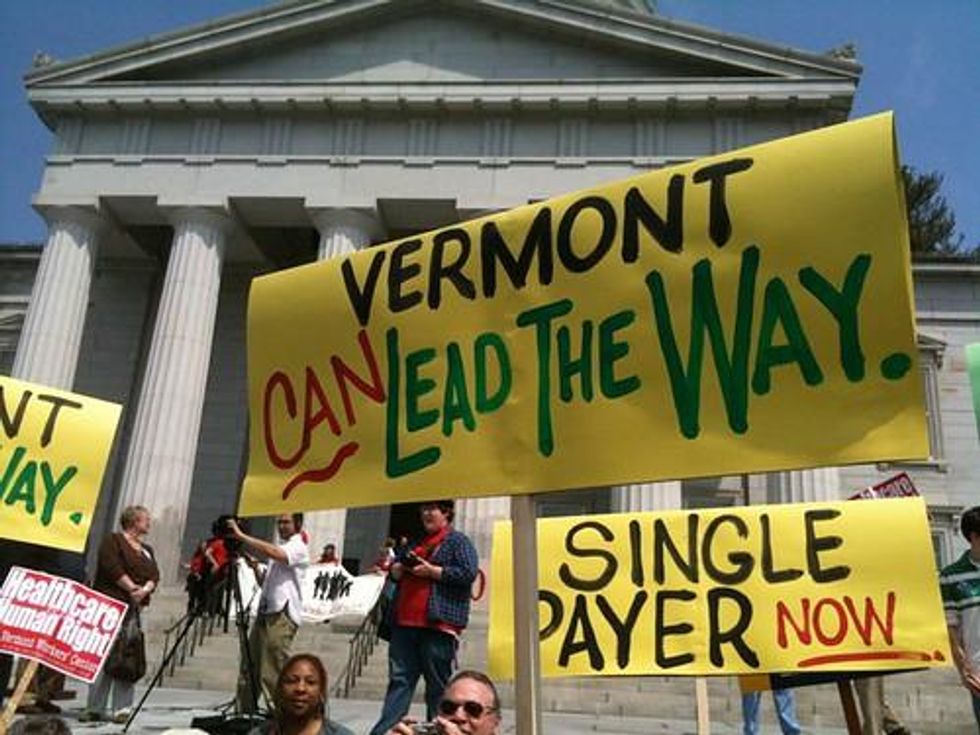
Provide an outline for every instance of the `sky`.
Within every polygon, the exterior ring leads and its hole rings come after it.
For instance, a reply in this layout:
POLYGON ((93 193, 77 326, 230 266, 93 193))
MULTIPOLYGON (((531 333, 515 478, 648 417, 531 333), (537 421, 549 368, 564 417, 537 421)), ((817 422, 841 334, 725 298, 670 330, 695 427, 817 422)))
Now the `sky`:
MULTIPOLYGON (((902 160, 922 171, 938 171, 946 177, 943 190, 969 246, 980 243, 980 195, 976 178, 980 168, 980 86, 975 79, 980 71, 980 0, 656 0, 658 14, 807 51, 822 52, 849 42, 855 44, 864 70, 853 107, 852 118, 892 109, 896 114, 902 160)), ((31 195, 39 189, 44 156, 51 147, 51 134, 28 106, 22 80, 36 51, 44 51, 59 60, 71 59, 224 15, 270 5, 269 0, 0 0, 0 216, 0 243, 37 242, 45 239, 45 224, 30 206, 31 195)))

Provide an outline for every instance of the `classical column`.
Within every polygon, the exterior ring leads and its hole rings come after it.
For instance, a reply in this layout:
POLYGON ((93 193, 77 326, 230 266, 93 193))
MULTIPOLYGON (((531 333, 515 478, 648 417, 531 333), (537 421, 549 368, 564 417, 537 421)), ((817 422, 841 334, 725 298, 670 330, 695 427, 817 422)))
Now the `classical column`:
POLYGON ((775 497, 771 497, 772 501, 782 503, 801 503, 825 501, 835 501, 840 499, 840 480, 838 467, 825 467, 815 469, 781 472, 775 474, 776 481, 773 489, 775 497))
MULTIPOLYGON (((379 239, 381 232, 378 222, 372 217, 357 210, 326 208, 317 208, 308 210, 320 235, 318 254, 319 260, 345 256, 370 245, 372 241, 379 239)), ((304 524, 310 538, 312 556, 317 557, 327 543, 336 543, 338 555, 343 559, 347 512, 346 508, 326 511, 317 511, 306 514, 304 524)))
POLYGON ((172 213, 174 235, 142 384, 121 485, 119 508, 135 504, 147 506, 153 519, 151 538, 157 538, 157 559, 164 582, 176 581, 182 540, 191 487, 211 352, 224 248, 231 221, 224 216, 203 209, 185 208, 172 213))
POLYGON ((456 515, 454 523, 455 528, 466 534, 474 544, 480 557, 480 567, 489 573, 493 528, 495 521, 510 519, 511 503, 510 497, 492 497, 490 498, 469 498, 457 500, 455 508, 456 515))
POLYGON ((79 355, 99 239, 105 232, 105 223, 97 215, 76 207, 62 207, 46 211, 49 227, 49 235, 39 266, 12 370, 12 377, 67 390, 72 390, 79 355))
POLYGON ((619 512, 650 511, 655 510, 678 510, 682 508, 681 487, 681 481, 668 481, 666 482, 636 484, 621 486, 614 486, 613 491, 613 512, 619 512))

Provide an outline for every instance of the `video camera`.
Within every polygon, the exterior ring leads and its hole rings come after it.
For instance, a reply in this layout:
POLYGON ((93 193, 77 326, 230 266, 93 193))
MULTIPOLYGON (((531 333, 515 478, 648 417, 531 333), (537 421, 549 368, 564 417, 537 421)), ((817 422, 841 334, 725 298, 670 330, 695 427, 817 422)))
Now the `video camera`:
POLYGON ((222 539, 229 554, 236 554, 241 549, 241 541, 233 535, 228 525, 229 521, 234 521, 244 533, 249 533, 249 523, 248 519, 239 517, 231 514, 222 514, 212 525, 212 534, 222 539))

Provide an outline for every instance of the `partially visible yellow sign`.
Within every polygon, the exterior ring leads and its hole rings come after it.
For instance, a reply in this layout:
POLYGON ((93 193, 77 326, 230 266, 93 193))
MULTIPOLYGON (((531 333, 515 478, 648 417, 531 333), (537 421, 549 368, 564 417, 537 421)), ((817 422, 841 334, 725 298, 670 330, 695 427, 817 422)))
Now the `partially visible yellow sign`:
MULTIPOLYGON (((831 503, 747 507, 721 510, 602 515, 538 520, 538 560, 541 670, 543 676, 689 675, 882 670, 949 665, 950 655, 925 507, 921 497, 869 503, 831 503)), ((491 574, 490 669, 493 677, 512 678, 514 671, 511 523, 502 521, 495 526, 491 574)))
POLYGON ((84 548, 121 409, 120 405, 77 394, 0 376, 0 537, 80 552, 84 548))
POLYGON ((891 115, 885 114, 653 172, 253 280, 248 311, 250 458, 239 511, 253 514, 410 501, 443 496, 481 496, 918 457, 928 454, 921 383, 916 361, 908 240, 891 115))

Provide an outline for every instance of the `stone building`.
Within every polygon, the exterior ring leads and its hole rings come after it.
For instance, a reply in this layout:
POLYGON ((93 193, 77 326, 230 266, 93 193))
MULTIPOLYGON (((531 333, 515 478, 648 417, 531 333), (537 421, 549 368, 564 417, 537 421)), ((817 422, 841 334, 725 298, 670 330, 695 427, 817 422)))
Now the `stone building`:
MULTIPOLYGON (((251 277, 631 174, 843 121, 850 110, 861 67, 840 55, 818 55, 665 19, 639 3, 574 0, 309 0, 276 4, 70 61, 40 65, 25 77, 29 102, 54 139, 33 204, 49 224, 47 244, 0 248, 0 372, 120 402, 125 410, 91 534, 98 539, 124 504, 144 503, 155 516, 154 540, 168 578, 218 514, 234 510, 246 462, 245 309, 251 277)), ((969 409, 962 345, 980 339, 980 271, 975 266, 934 264, 916 266, 916 294, 934 457, 909 469, 935 511, 937 552, 943 560, 955 551, 955 515, 976 500, 977 436, 969 409)), ((580 490, 540 496, 541 514, 672 508, 839 498, 894 471, 894 467, 859 467, 580 490)), ((345 558, 368 565, 381 538, 410 528, 415 508, 400 505, 311 514, 313 543, 340 542, 345 558)), ((487 553, 491 523, 510 514, 508 498, 462 500, 457 521, 487 553)))

